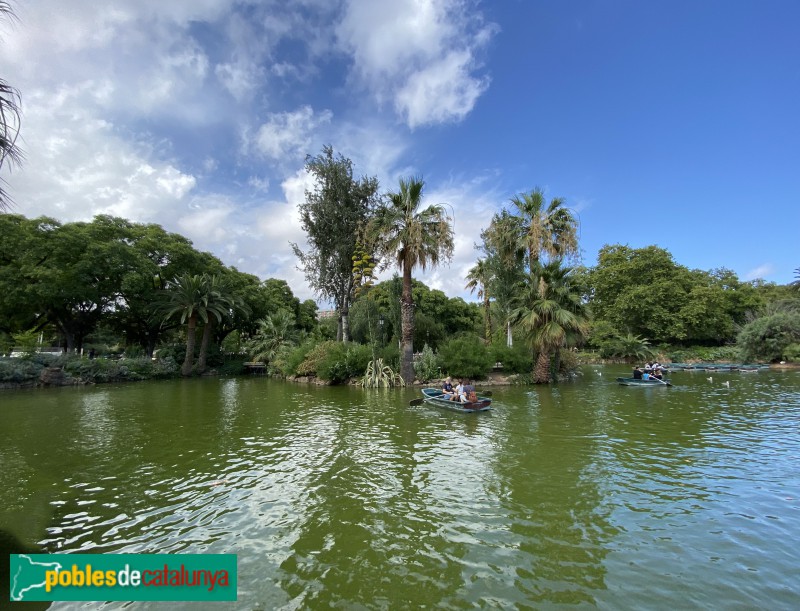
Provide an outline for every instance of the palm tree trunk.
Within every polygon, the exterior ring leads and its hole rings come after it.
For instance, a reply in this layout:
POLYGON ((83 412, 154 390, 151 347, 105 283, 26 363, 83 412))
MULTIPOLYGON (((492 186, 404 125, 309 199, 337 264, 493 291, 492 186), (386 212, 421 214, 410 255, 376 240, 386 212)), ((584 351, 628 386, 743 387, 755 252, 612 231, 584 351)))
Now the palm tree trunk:
POLYGON ((507 321, 507 347, 510 348, 513 346, 513 338, 511 330, 511 325, 510 321, 507 321))
POLYGON ((195 344, 195 338, 196 324, 197 320, 195 315, 191 315, 188 320, 187 331, 187 341, 186 356, 181 368, 181 373, 183 376, 187 376, 191 375, 195 344))
POLYGON ((533 374, 535 384, 545 384, 550 382, 550 355, 546 350, 542 349, 539 354, 536 362, 533 374))
POLYGON ((201 341, 200 352, 198 358, 198 365, 197 367, 198 373, 202 374, 206 368, 207 354, 211 336, 213 323, 212 319, 210 316, 209 319, 204 328, 204 329, 201 341))
POLYGON ((400 374, 406 384, 412 384, 414 379, 413 358, 413 341, 414 321, 412 287, 411 270, 411 266, 404 262, 403 269, 403 286, 401 300, 401 367, 400 374))

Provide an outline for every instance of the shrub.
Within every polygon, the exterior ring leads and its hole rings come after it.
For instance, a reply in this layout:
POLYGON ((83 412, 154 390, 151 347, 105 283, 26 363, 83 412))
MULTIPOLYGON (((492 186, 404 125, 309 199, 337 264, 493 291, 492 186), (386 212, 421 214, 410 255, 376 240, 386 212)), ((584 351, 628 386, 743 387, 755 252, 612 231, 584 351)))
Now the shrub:
POLYGON ((287 348, 280 350, 276 356, 270 364, 270 366, 274 366, 277 371, 284 376, 297 375, 308 375, 308 373, 301 373, 302 367, 308 355, 315 347, 313 340, 309 340, 295 348, 287 348))
POLYGON ((0 358, 0 381, 17 383, 22 382, 38 380, 43 367, 40 363, 37 363, 30 359, 14 358, 0 358))
POLYGON ((361 376, 365 370, 372 357, 372 352, 369 346, 350 343, 346 344, 335 342, 325 342, 328 346, 326 353, 320 361, 317 367, 317 375, 322 379, 335 383, 342 383, 354 377, 361 376))
POLYGON ((785 360, 791 362, 800 362, 800 343, 793 343, 786 347, 783 355, 785 360))
POLYGON ((425 344, 420 357, 414 363, 414 367, 415 375, 417 379, 424 382, 441 377, 441 372, 439 367, 438 358, 431 347, 425 344))
POLYGON ((405 386, 405 383, 399 373, 395 372, 392 368, 385 364, 381 358, 377 359, 368 363, 365 373, 361 380, 361 386, 365 388, 374 388, 400 386, 405 386))
POLYGON ((442 345, 439 352, 439 357, 442 369, 452 376, 457 377, 466 377, 472 379, 481 379, 486 377, 487 372, 491 370, 494 362, 487 348, 477 336, 472 335, 453 338, 442 345))
POLYGON ((800 314, 789 312, 780 312, 775 314, 756 319, 744 327, 737 338, 737 344, 741 347, 743 359, 748 362, 761 359, 767 361, 777 361, 782 359, 785 349, 791 345, 800 342, 800 314))
POLYGON ((316 375, 321 364, 327 356, 329 352, 336 349, 339 344, 335 341, 325 341, 312 346, 307 352, 304 359, 297 367, 295 371, 296 375, 306 376, 309 375, 316 375))
POLYGON ((490 352, 493 361, 502 363, 503 373, 522 373, 531 372, 533 367, 533 360, 531 350, 523 343, 518 342, 509 348, 504 344, 496 344, 492 345, 490 352))

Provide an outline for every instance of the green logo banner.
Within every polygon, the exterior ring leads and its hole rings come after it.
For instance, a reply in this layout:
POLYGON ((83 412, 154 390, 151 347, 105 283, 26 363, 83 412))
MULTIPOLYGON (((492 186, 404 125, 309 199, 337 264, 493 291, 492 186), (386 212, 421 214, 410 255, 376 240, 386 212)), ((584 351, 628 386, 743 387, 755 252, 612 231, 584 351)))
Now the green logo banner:
POLYGON ((233 554, 10 554, 10 601, 237 601, 237 556, 233 554))

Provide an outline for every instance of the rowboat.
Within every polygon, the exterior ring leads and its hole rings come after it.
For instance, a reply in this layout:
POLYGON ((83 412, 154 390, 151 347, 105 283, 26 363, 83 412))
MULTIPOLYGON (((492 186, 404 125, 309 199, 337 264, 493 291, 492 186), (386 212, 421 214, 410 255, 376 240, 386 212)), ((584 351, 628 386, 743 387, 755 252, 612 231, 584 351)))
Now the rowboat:
POLYGON ((478 401, 464 403, 447 399, 441 389, 429 388, 423 388, 422 391, 424 401, 433 405, 454 411, 461 412, 467 412, 486 411, 491 409, 491 399, 486 397, 478 397, 478 401))
POLYGON ((672 386, 671 382, 664 380, 659 380, 655 378, 651 378, 646 380, 637 378, 623 377, 617 377, 616 380, 620 385, 633 386, 672 386))

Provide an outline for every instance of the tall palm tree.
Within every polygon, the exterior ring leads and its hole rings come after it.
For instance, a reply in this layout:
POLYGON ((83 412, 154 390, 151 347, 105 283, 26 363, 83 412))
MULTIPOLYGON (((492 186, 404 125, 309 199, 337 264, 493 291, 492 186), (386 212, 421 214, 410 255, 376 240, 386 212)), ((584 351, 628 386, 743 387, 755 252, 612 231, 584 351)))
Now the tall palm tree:
POLYGON ((475 265, 469 270, 466 278, 467 282, 465 288, 469 289, 471 293, 477 291, 478 297, 483 299, 484 317, 484 328, 486 340, 491 343, 492 334, 490 310, 490 303, 489 284, 491 277, 491 271, 486 259, 478 259, 475 265))
POLYGON ((181 368, 181 374, 185 376, 191 375, 194 355, 196 329, 198 320, 208 324, 210 314, 219 321, 228 310, 211 290, 211 281, 208 275, 195 275, 185 274, 170 282, 165 292, 162 309, 164 313, 164 320, 179 317, 181 324, 187 324, 187 340, 186 355, 181 368))
MULTIPOLYGON (((13 165, 19 165, 22 160, 22 154, 16 143, 20 127, 20 97, 18 91, 0 78, 0 170, 7 159, 13 165)), ((3 188, 4 181, 0 178, 0 211, 7 210, 10 206, 11 200, 3 188)), ((0 0, 0 18, 5 17, 13 20, 15 17, 8 2, 0 0)))
POLYGON ((369 224, 368 235, 374 241, 377 251, 386 255, 387 259, 393 258, 402 272, 401 319, 401 376, 406 383, 413 383, 413 342, 414 322, 412 288, 412 270, 418 265, 424 270, 452 257, 454 245, 451 221, 442 205, 431 205, 420 211, 424 183, 420 178, 400 179, 399 191, 388 194, 388 201, 379 206, 369 224))
POLYGON ((515 196, 511 200, 519 212, 520 224, 519 244, 524 247, 528 254, 529 269, 532 270, 543 254, 552 257, 561 259, 578 253, 577 220, 571 211, 565 207, 563 198, 555 198, 547 203, 543 192, 539 187, 532 191, 515 196))
POLYGON ((580 294, 575 288, 570 285, 569 276, 571 268, 562 266, 560 260, 556 259, 545 264, 536 263, 516 301, 516 306, 511 315, 513 321, 526 335, 531 346, 538 355, 534 368, 533 376, 535 383, 549 383, 551 379, 551 357, 555 356, 557 364, 560 349, 576 345, 588 335, 588 321, 580 294))

